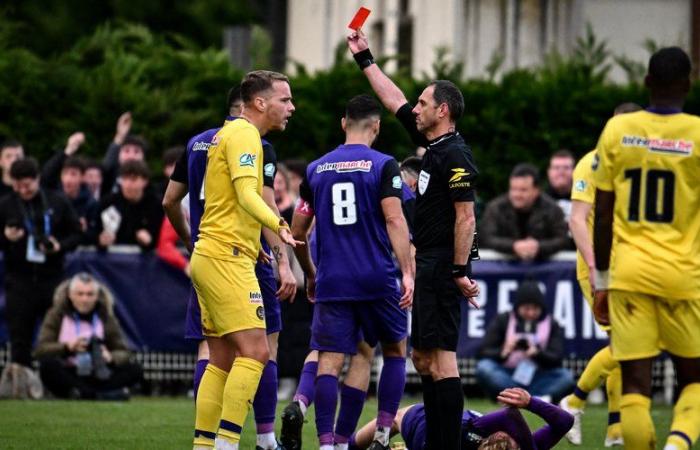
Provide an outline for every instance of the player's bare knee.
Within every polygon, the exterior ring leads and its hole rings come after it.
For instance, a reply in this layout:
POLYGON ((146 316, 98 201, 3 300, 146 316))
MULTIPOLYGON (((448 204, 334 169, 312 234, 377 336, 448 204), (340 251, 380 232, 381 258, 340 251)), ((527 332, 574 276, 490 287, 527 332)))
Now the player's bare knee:
POLYGON ((645 360, 623 361, 620 363, 622 372, 622 388, 623 394, 640 394, 646 396, 651 396, 651 371, 652 359, 643 359, 645 360))
POLYGON ((344 361, 344 354, 339 353, 327 352, 320 352, 319 355, 318 368, 317 375, 329 375, 338 376, 342 368, 344 361))
POLYGON ((414 366, 417 372, 422 375, 426 375, 430 374, 431 359, 429 355, 425 352, 413 349, 411 356, 414 366))
POLYGON ((382 353, 384 357, 391 357, 400 358, 406 356, 406 341, 405 339, 401 341, 394 343, 382 343, 382 353))

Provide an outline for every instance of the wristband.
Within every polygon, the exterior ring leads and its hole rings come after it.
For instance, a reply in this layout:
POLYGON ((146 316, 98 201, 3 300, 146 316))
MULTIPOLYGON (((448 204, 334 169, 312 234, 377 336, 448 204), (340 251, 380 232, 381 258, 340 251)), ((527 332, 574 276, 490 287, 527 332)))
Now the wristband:
POLYGON ((609 270, 602 271, 598 270, 595 270, 594 275, 595 290, 609 290, 610 277, 609 270))
POLYGON ((365 49, 353 55, 354 59, 362 71, 363 70, 368 67, 375 63, 372 55, 369 49, 365 49))
POLYGON ((465 265, 453 264, 452 269, 452 277, 455 278, 462 278, 467 276, 467 265, 465 265))

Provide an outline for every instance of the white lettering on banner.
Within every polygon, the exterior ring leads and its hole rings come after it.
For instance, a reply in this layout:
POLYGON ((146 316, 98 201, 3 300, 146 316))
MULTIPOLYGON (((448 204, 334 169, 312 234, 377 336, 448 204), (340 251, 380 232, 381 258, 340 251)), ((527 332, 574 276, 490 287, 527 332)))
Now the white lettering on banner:
POLYGON ((514 280, 501 280, 498 284, 498 303, 497 314, 498 314, 512 310, 512 306, 510 300, 510 293, 518 289, 518 282, 514 280))
POLYGON ((468 327, 467 332, 469 337, 480 338, 485 335, 485 308, 488 297, 488 287, 486 282, 479 280, 475 280, 479 287, 480 292, 477 298, 477 301, 479 305, 479 310, 470 306, 468 312, 468 327))
POLYGON ((564 330, 565 337, 569 339, 576 337, 575 314, 573 300, 573 286, 571 281, 565 280, 561 281, 557 282, 554 302, 553 317, 557 320, 564 330))
MULTIPOLYGON (((594 320, 592 312, 588 305, 584 303, 582 310, 583 311, 581 337, 585 339, 592 339, 595 332, 595 339, 606 339, 607 335, 594 320)), ((585 303, 585 300, 581 296, 581 301, 585 303)))

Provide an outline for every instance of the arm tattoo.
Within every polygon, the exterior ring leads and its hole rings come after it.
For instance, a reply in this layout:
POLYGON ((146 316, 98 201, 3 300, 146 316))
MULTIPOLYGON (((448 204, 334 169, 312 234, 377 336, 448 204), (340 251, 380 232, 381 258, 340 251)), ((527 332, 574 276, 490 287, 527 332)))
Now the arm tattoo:
POLYGON ((281 246, 276 245, 272 247, 272 252, 275 259, 279 264, 280 259, 281 261, 282 255, 280 247, 281 246))

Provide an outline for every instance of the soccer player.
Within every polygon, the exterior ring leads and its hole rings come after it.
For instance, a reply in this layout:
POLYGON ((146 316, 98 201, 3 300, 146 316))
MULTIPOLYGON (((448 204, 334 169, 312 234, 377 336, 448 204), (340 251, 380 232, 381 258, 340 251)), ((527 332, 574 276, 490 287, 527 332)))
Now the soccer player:
MULTIPOLYGON (((265 450, 278 448, 274 431, 274 419, 277 401, 277 345, 281 324, 280 300, 293 299, 296 289, 296 282, 290 268, 286 252, 276 252, 272 255, 277 259, 280 277, 279 290, 271 266, 260 259, 256 265, 256 276, 261 287, 270 357, 262 376, 253 404, 257 430, 257 448, 265 450)), ((169 219, 180 237, 189 247, 197 240, 200 220, 204 209, 204 200, 201 196, 207 158, 207 152, 213 138, 221 127, 208 130, 193 137, 188 143, 187 150, 177 162, 166 191, 163 204, 169 219), (187 194, 189 202, 189 227, 184 216, 180 203, 187 194)), ((200 307, 193 287, 190 293, 187 310, 185 338, 199 342, 197 361, 194 374, 194 393, 196 397, 200 381, 208 362, 209 349, 202 333, 200 307)), ((274 197, 273 185, 276 168, 276 156, 273 146, 262 138, 263 156, 263 197, 267 205, 279 216, 274 197)), ((229 90, 228 99, 229 114, 226 118, 225 124, 241 115, 243 108, 239 85, 229 90)), ((263 229, 261 256, 270 253, 269 239, 277 249, 281 245, 278 237, 268 229, 263 229)))
MULTIPOLYGON (((460 438, 461 436, 461 450, 508 450, 512 449, 533 450, 545 450, 553 448, 561 439, 573 423, 573 417, 565 411, 549 403, 536 398, 532 398, 528 392, 520 388, 508 388, 499 393, 498 400, 507 407, 492 413, 482 414, 475 411, 467 410, 462 413, 460 438), (532 433, 519 410, 524 408, 544 419, 546 425, 532 433)), ((415 404, 399 410, 392 425, 391 435, 400 434, 410 450, 426 450, 426 426, 425 409, 423 404, 415 404)), ((351 439, 350 450, 366 449, 371 441, 371 437, 376 427, 376 422, 372 421, 360 429, 351 439)))
POLYGON ((288 79, 282 74, 266 71, 255 71, 248 74, 241 84, 241 96, 245 105, 241 118, 225 125, 215 136, 209 149, 205 179, 203 187, 204 211, 199 229, 199 235, 191 261, 192 279, 200 303, 203 334, 207 337, 210 357, 198 390, 194 446, 237 450, 243 424, 269 356, 269 348, 266 337, 262 296, 254 268, 260 247, 261 224, 277 233, 284 243, 295 245, 287 224, 268 207, 262 198, 263 170, 261 136, 272 130, 283 130, 294 110, 288 79))
MULTIPOLYGON (((605 447, 623 444, 620 426, 620 418, 619 405, 621 393, 621 375, 619 364, 614 360, 610 347, 606 346, 592 357, 578 380, 574 393, 562 399, 560 406, 575 417, 574 424, 566 437, 573 445, 580 445, 582 441, 581 426, 581 419, 588 395, 604 378, 608 397, 608 427, 604 443, 605 447)), ((593 206, 595 198, 594 166, 598 164, 597 150, 591 150, 577 163, 573 173, 573 186, 571 194, 572 205, 569 223, 571 233, 577 248, 577 278, 584 298, 591 307, 593 304, 593 287, 592 282, 594 263, 592 242, 593 216, 593 206)), ((633 103, 623 103, 614 110, 615 115, 642 110, 640 106, 633 103)), ((609 325, 600 325, 604 331, 609 332, 609 325)))
POLYGON ((388 449, 390 428, 404 390, 407 325, 406 309, 411 305, 414 280, 407 224, 401 207, 402 183, 398 164, 394 159, 371 148, 380 128, 381 106, 372 96, 360 95, 349 100, 341 124, 346 136, 345 143, 309 165, 300 189, 301 200, 295 212, 292 225, 294 238, 304 242, 315 216, 318 257, 318 267, 314 265, 307 245, 294 249, 307 277, 308 291, 316 302, 312 326, 311 348, 320 352, 315 386, 316 423, 321 450, 333 450, 334 444, 345 445, 333 431, 338 393, 338 377, 346 355, 356 355, 360 334, 371 347, 381 341, 384 364, 378 384, 378 424, 371 449, 388 449), (400 292, 391 249, 397 258, 402 275, 400 292))
POLYGON ((700 435, 700 213, 700 118, 681 112, 690 87, 691 64, 688 55, 677 46, 658 50, 650 59, 645 84, 650 92, 650 106, 647 110, 616 116, 609 120, 600 137, 597 147, 599 162, 595 171, 596 194, 594 227, 595 289, 594 312, 599 320, 611 323, 611 349, 622 370, 621 426, 625 447, 637 450, 656 448, 656 437, 651 415, 651 372, 653 360, 663 349, 669 353, 675 365, 679 393, 665 450, 688 450, 700 435))
POLYGON ((478 306, 474 298, 479 292, 478 285, 470 279, 469 257, 475 229, 474 200, 474 183, 477 173, 470 150, 454 126, 464 109, 464 99, 458 88, 451 82, 444 80, 433 81, 422 92, 415 107, 411 106, 402 92, 381 70, 374 61, 366 38, 360 29, 347 38, 349 48, 383 104, 397 117, 410 134, 415 144, 427 148, 421 167, 418 181, 413 242, 416 248, 416 288, 413 309, 411 338, 413 362, 421 377, 426 415, 428 447, 432 450, 451 450, 459 448, 459 438, 464 400, 457 363, 456 352, 461 316, 461 304, 465 296, 473 306, 478 306))

